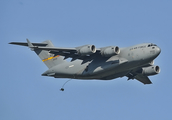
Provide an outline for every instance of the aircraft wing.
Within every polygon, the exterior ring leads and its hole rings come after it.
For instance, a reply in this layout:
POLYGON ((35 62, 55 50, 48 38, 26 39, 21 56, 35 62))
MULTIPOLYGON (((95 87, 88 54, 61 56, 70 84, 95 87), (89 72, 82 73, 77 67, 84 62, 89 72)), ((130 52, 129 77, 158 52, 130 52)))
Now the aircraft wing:
POLYGON ((133 79, 135 79, 143 83, 144 84, 152 84, 152 83, 148 77, 149 76, 146 76, 142 74, 138 71, 140 68, 137 68, 131 71, 126 75, 128 78, 128 80, 133 79))
MULTIPOLYGON (((79 54, 78 50, 83 47, 84 47, 84 46, 73 48, 64 48, 54 47, 50 47, 46 46, 47 44, 43 42, 44 43, 31 43, 27 38, 27 42, 12 42, 8 44, 11 44, 25 46, 27 46, 31 48, 31 50, 35 50, 37 49, 49 51, 49 53, 55 54, 56 55, 60 55, 66 57, 63 59, 72 58, 71 62, 72 61, 78 59, 79 59, 83 60, 88 61, 92 60, 92 56, 96 55, 94 54, 92 54, 83 56, 79 54)), ((100 52, 100 49, 97 49, 95 53, 100 52)), ((87 46, 86 44, 85 46, 87 46)))
MULTIPOLYGON (((36 47, 36 49, 46 50, 50 52, 49 53, 55 54, 56 55, 60 55, 66 57, 63 59, 72 58, 71 62, 72 61, 73 61, 77 59, 84 60, 86 63, 87 59, 88 61, 92 60, 93 56, 95 56, 95 54, 91 54, 82 56, 83 55, 79 54, 78 49, 81 47, 72 48, 64 48, 50 47, 36 47)), ((100 51, 98 48, 95 53, 99 53, 100 51)), ((80 46, 82 47, 84 46, 80 46)))
POLYGON ((77 59, 86 60, 84 59, 90 58, 95 54, 87 55, 89 56, 85 55, 87 56, 82 56, 79 54, 78 53, 77 49, 75 48, 44 48, 46 49, 42 48, 40 49, 45 50, 47 50, 51 53, 56 55, 60 55, 66 57, 63 59, 72 58, 71 62, 72 61, 73 61, 77 59))
POLYGON ((152 84, 152 83, 148 77, 141 74, 137 75, 136 74, 135 79, 136 79, 144 84, 152 84))
POLYGON ((97 49, 96 49, 94 45, 86 45, 73 48, 63 48, 55 47, 52 45, 53 47, 48 46, 46 43, 47 42, 37 43, 32 43, 27 39, 26 38, 27 42, 26 43, 22 42, 12 42, 8 44, 12 44, 24 46, 27 46, 33 50, 33 51, 38 50, 45 50, 49 52, 50 53, 54 54, 55 56, 57 55, 64 56, 64 59, 71 58, 73 59, 70 61, 73 61, 77 59, 79 59, 83 60, 83 63, 89 61, 93 60, 97 55, 101 55, 105 57, 110 57, 114 55, 118 55, 120 52, 120 50, 118 46, 110 46, 97 49))

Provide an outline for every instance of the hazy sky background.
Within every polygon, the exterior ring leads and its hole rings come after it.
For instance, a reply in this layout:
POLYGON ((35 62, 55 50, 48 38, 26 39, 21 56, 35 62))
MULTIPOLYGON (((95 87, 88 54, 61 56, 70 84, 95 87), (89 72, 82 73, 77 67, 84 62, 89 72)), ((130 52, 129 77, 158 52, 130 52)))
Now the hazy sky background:
POLYGON ((172 0, 82 0, 0 0, 0 37, 1 43, 0 82, 0 120, 172 120, 172 79, 171 75, 172 47, 172 0), (155 43, 161 48, 162 52, 155 61, 155 65, 159 65, 161 69, 161 74, 149 78, 154 83, 150 85, 144 85, 136 80, 127 81, 126 77, 116 79, 109 81, 101 81, 95 80, 91 81, 73 80, 66 84, 64 92, 59 91, 60 87, 69 79, 58 79, 40 76, 48 69, 36 55, 36 54, 25 47, 11 45, 7 43, 14 41, 25 42, 27 38, 32 42, 41 42, 45 40, 51 40, 56 47, 75 47, 87 44, 94 44, 97 48, 105 46, 114 45, 121 47, 125 47, 147 42, 155 43))

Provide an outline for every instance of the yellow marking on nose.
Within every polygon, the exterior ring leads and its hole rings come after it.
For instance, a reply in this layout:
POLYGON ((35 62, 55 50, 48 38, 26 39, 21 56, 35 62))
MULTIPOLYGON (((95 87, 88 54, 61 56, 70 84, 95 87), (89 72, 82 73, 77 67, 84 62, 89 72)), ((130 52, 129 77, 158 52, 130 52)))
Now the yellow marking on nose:
POLYGON ((42 60, 44 62, 52 59, 55 58, 59 57, 59 55, 55 55, 57 56, 47 58, 42 60))

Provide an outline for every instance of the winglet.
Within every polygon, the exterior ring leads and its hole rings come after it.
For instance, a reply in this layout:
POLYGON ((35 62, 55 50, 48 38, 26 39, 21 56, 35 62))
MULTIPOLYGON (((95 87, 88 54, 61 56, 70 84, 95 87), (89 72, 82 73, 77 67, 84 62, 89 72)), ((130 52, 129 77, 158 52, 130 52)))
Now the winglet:
POLYGON ((26 38, 28 46, 33 52, 34 48, 34 47, 32 43, 27 39, 26 38))

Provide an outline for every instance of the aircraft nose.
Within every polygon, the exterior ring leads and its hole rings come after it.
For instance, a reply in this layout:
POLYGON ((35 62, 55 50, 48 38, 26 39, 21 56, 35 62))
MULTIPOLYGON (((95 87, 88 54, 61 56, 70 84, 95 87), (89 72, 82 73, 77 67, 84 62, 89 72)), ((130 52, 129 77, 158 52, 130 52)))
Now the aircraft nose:
POLYGON ((161 49, 158 47, 157 46, 156 50, 159 56, 160 52, 161 54, 161 49))

